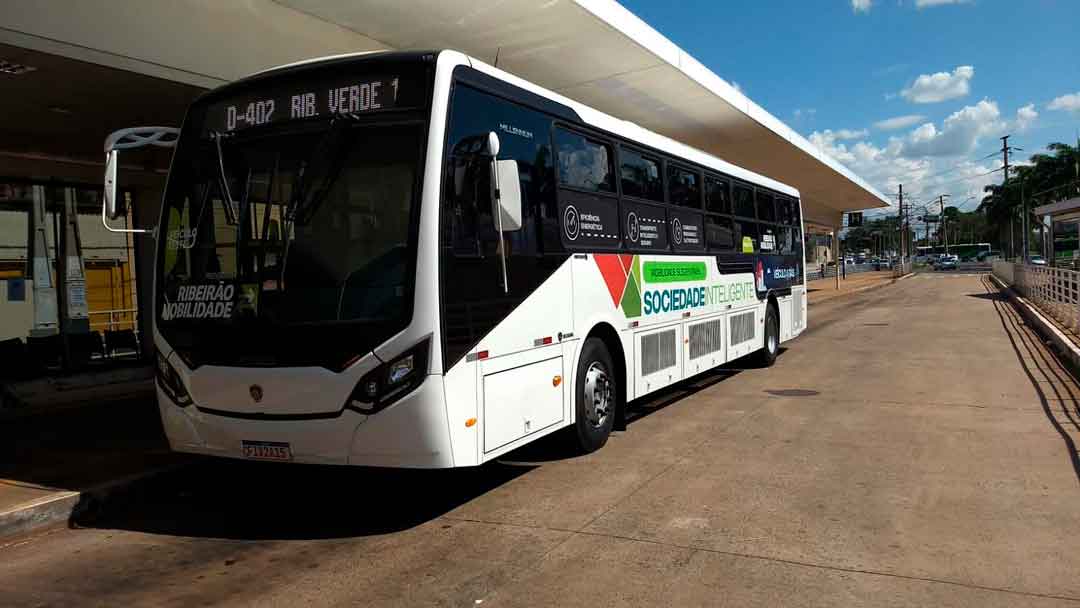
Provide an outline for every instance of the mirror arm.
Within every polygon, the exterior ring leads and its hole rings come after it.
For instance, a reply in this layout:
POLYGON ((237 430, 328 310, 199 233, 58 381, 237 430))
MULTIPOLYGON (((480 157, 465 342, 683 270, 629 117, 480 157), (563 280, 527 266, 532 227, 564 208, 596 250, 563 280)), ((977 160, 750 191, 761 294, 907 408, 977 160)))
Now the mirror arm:
POLYGON ((171 127, 154 126, 121 129, 112 133, 106 138, 104 146, 105 150, 107 171, 105 191, 102 198, 102 224, 108 232, 119 233, 150 234, 157 237, 157 225, 150 228, 115 228, 109 225, 108 220, 109 178, 110 156, 113 160, 111 175, 112 179, 113 197, 118 196, 116 174, 119 167, 118 151, 149 146, 168 148, 175 147, 179 134, 179 129, 171 127))
POLYGON ((150 234, 156 233, 156 226, 147 229, 137 228, 132 229, 124 228, 114 228, 108 224, 106 210, 104 202, 103 201, 101 216, 102 224, 109 232, 118 233, 150 234))
POLYGON ((501 266, 504 290, 504 294, 509 294, 508 283, 505 244, 502 219, 501 198, 501 190, 499 180, 499 174, 497 162, 497 157, 493 155, 491 158, 491 163, 492 177, 494 181, 494 199, 495 207, 494 211, 497 216, 497 225, 501 266))

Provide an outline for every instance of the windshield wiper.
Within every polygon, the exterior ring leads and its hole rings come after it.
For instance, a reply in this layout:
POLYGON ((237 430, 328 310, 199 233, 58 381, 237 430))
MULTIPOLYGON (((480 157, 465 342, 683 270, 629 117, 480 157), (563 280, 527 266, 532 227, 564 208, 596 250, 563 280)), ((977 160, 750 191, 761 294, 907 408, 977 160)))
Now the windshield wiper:
POLYGON ((345 141, 336 141, 345 132, 344 127, 356 121, 358 117, 355 113, 338 113, 331 118, 329 127, 314 149, 308 160, 301 166, 298 176, 298 186, 289 206, 287 218, 292 222, 302 225, 307 224, 323 201, 339 175, 344 164, 345 141), (308 172, 313 166, 317 168, 323 166, 323 158, 327 159, 328 168, 319 187, 313 190, 311 186, 315 180, 309 178, 308 172))
POLYGON ((342 113, 332 116, 328 129, 313 150, 311 156, 299 169, 297 183, 292 199, 287 208, 282 229, 284 244, 280 267, 278 289, 284 291, 284 279, 290 248, 290 224, 304 225, 308 223, 336 180, 344 164, 344 154, 346 150, 341 142, 333 147, 330 142, 344 132, 343 127, 356 121, 358 117, 355 113, 342 113), (308 200, 309 184, 308 169, 313 165, 318 166, 323 163, 317 163, 320 155, 329 156, 331 163, 320 188, 314 191, 314 195, 308 200))
POLYGON ((226 222, 231 225, 237 225, 239 215, 237 206, 231 195, 225 170, 221 142, 227 135, 221 133, 213 130, 209 135, 215 144, 217 165, 219 170, 218 175, 219 184, 224 198, 224 208, 226 222))

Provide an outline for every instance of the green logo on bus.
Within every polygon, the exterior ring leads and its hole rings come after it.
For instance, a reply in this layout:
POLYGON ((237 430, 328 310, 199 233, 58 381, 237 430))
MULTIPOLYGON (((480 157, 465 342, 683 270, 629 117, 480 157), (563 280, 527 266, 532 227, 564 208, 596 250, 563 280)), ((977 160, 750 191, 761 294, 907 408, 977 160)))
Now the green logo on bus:
POLYGON ((661 283, 703 281, 707 278, 706 264, 702 262, 670 262, 646 261, 643 265, 644 282, 649 283, 661 283))

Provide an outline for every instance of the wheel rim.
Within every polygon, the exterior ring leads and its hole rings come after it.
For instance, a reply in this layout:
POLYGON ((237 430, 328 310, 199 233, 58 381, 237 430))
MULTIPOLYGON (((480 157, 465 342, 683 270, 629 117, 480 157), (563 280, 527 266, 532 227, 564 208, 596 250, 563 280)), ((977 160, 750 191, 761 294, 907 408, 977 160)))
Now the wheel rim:
POLYGON ((603 427, 612 413, 614 387, 611 379, 605 367, 599 362, 594 361, 589 366, 585 375, 584 390, 586 417, 590 425, 595 428, 603 427))
POLYGON ((767 347, 771 353, 776 353, 778 345, 777 336, 778 332, 776 329, 776 320, 775 316, 770 316, 768 320, 767 343, 767 347))

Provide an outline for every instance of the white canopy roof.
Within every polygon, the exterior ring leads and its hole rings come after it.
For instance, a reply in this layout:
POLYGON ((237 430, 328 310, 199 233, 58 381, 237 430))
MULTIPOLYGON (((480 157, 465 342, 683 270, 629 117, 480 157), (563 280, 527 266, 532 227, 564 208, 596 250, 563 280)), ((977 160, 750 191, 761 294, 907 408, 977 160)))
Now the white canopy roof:
POLYGON ((806 220, 825 226, 839 226, 842 211, 886 206, 886 197, 749 99, 613 0, 250 0, 218 3, 193 0, 147 3, 136 0, 84 0, 59 11, 52 2, 0 4, 0 42, 198 86, 212 87, 276 65, 320 56, 385 49, 457 49, 507 71, 594 108, 708 152, 720 158, 795 187, 801 192, 806 220))
POLYGON ((880 192, 759 106, 613 0, 551 0, 540 2, 509 2, 493 0, 367 0, 277 0, 282 4, 341 26, 369 38, 387 48, 454 48, 505 70, 595 108, 706 151, 728 161, 794 186, 801 191, 807 218, 835 225, 841 211, 887 206, 887 200, 880 192))

